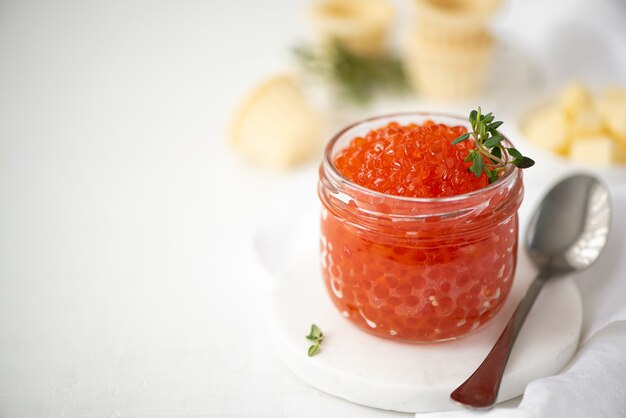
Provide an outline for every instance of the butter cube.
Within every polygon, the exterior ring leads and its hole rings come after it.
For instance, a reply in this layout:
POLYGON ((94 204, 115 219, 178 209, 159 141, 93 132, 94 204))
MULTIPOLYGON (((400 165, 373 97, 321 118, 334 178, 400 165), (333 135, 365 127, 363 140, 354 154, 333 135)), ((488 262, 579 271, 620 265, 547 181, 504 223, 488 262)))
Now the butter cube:
POLYGON ((591 95, 587 88, 582 83, 573 83, 563 89, 559 95, 558 102, 565 116, 571 119, 576 118, 581 112, 584 109, 591 104, 591 95))
POLYGON ((578 138, 572 141, 569 156, 572 161, 589 165, 610 165, 623 161, 623 149, 614 141, 610 137, 603 135, 578 138))
POLYGON ((626 90, 614 89, 606 91, 596 102, 596 106, 603 121, 610 133, 614 136, 621 142, 623 146, 626 146, 626 90))
POLYGON ((564 154, 568 145, 568 131, 565 117, 561 110, 558 106, 547 106, 540 109, 534 114, 529 117, 522 129, 530 141, 539 146, 550 151, 564 154))
POLYGON ((621 87, 614 86, 612 87, 605 88, 602 95, 602 97, 612 100, 617 100, 621 101, 626 100, 626 89, 621 87))
POLYGON ((601 117, 598 111, 594 106, 588 104, 578 109, 577 115, 568 123, 569 133, 572 138, 577 137, 599 135, 603 133, 604 127, 603 119, 601 117))

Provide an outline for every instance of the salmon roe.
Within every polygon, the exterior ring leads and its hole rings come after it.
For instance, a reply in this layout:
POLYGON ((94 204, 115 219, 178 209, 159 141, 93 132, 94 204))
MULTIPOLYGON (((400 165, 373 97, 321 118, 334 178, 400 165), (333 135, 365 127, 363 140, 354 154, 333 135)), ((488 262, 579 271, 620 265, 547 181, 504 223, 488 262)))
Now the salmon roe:
POLYGON ((486 186, 489 182, 484 174, 478 178, 467 171, 471 164, 463 161, 473 147, 470 140, 453 145, 452 140, 468 131, 464 126, 449 126, 428 121, 422 125, 410 124, 406 126, 393 122, 381 128, 370 131, 366 136, 356 138, 335 158, 334 163, 339 172, 348 180, 374 191, 401 196, 430 198, 452 196, 477 190, 486 186))
POLYGON ((432 122, 423 115, 414 114, 410 123, 402 124, 385 117, 358 124, 335 137, 327 147, 325 161, 320 169, 319 195, 323 205, 321 220, 321 265, 324 282, 331 300, 342 314, 364 330, 379 336, 406 341, 427 342, 451 339, 474 331, 495 315, 509 294, 516 266, 518 223, 517 212, 523 193, 520 170, 510 168, 497 183, 490 185, 485 177, 477 178, 467 171, 468 163, 463 162, 471 147, 471 140, 452 146, 452 140, 466 131, 461 119, 440 116, 449 124, 432 122))

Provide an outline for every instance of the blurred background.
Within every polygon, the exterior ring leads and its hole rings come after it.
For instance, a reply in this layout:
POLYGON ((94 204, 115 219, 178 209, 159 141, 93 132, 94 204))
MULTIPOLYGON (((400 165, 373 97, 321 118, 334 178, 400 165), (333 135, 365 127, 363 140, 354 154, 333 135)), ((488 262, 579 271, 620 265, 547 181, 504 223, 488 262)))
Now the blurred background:
POLYGON ((267 310, 274 276, 301 251, 316 247, 315 225, 298 216, 317 211, 316 181, 322 146, 332 133, 351 121, 376 114, 404 110, 441 110, 464 114, 479 104, 498 115, 511 139, 549 169, 528 175, 527 186, 580 167, 596 172, 617 188, 626 181, 626 92, 626 2, 619 0, 503 0, 443 3, 411 0, 338 2, 326 1, 205 2, 199 1, 60 1, 4 0, 0 2, 0 417, 254 416, 388 416, 401 415, 357 406, 316 391, 290 373, 272 353, 267 310), (606 151, 588 153, 589 139, 606 151), (532 130, 549 133, 550 140, 537 139, 532 130), (534 117, 550 113, 548 120, 534 117))

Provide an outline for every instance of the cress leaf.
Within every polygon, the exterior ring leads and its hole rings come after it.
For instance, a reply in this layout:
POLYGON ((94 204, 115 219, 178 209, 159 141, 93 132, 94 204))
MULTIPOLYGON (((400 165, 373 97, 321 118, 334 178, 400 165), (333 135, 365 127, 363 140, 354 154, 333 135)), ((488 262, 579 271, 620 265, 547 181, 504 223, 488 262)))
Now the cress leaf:
POLYGON ((490 183, 497 181, 498 177, 498 172, 496 169, 492 170, 491 170, 487 167, 485 167, 485 172, 488 178, 490 183))
POLYGON ((490 148, 497 146, 504 138, 499 134, 493 135, 492 133, 492 136, 487 139, 484 143, 485 147, 490 148))
POLYGON ((320 337, 322 334, 321 330, 316 324, 312 324, 311 326, 310 335, 311 336, 316 339, 320 337))
POLYGON ((485 167, 485 162, 481 154, 479 153, 475 153, 473 159, 471 170, 474 174, 476 177, 480 177, 485 167))
POLYGON ((527 157, 523 157, 519 158, 516 158, 513 162, 513 163, 516 167, 524 169, 527 168, 531 167, 535 164, 534 160, 531 159, 527 157))
POLYGON ((459 143, 468 139, 470 139, 469 138, 471 134, 468 132, 456 138, 456 139, 452 141, 452 144, 455 145, 459 143))
POLYGON ((320 345, 318 344, 313 344, 315 345, 311 345, 308 350, 308 356, 311 357, 319 353, 321 349, 320 345))
POLYGON ((514 158, 516 159, 520 159, 524 157, 523 156, 519 151, 514 148, 507 148, 508 153, 514 158))
POLYGON ((478 115, 476 110, 472 110, 470 113, 469 118, 470 123, 473 127, 476 124, 477 116, 478 115))
POLYGON ((484 123, 480 122, 479 121, 478 127, 478 131, 479 135, 483 141, 486 138, 487 134, 486 126, 484 123))
POLYGON ((496 121, 492 123, 491 123, 489 127, 491 129, 489 130, 494 129, 494 130, 500 127, 503 123, 502 121, 496 121))

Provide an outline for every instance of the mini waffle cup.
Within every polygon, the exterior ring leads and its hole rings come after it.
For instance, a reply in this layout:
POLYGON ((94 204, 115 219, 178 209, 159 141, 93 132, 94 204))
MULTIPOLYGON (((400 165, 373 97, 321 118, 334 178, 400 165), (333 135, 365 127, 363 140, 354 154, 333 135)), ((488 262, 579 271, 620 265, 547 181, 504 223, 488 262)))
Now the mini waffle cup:
POLYGON ((232 144, 244 155, 255 162, 275 168, 288 168, 306 160, 320 146, 320 122, 317 114, 307 101, 302 91, 294 78, 288 75, 278 75, 267 80, 253 89, 236 112, 230 126, 229 135, 232 144))
POLYGON ((484 84, 493 47, 494 41, 488 33, 484 31, 477 36, 453 42, 429 39, 420 32, 415 33, 411 36, 405 59, 406 72, 410 82, 419 93, 431 98, 442 100, 463 99, 480 93, 484 84))
POLYGON ((311 12, 313 24, 316 29, 320 44, 325 45, 331 42, 338 41, 347 49, 355 54, 373 56, 380 55, 385 52, 387 35, 394 16, 393 9, 387 0, 321 0, 313 5, 311 12))
POLYGON ((485 29, 488 20, 497 9, 500 4, 501 0, 415 0, 417 11, 417 30, 426 38, 450 41, 479 36, 485 29))

